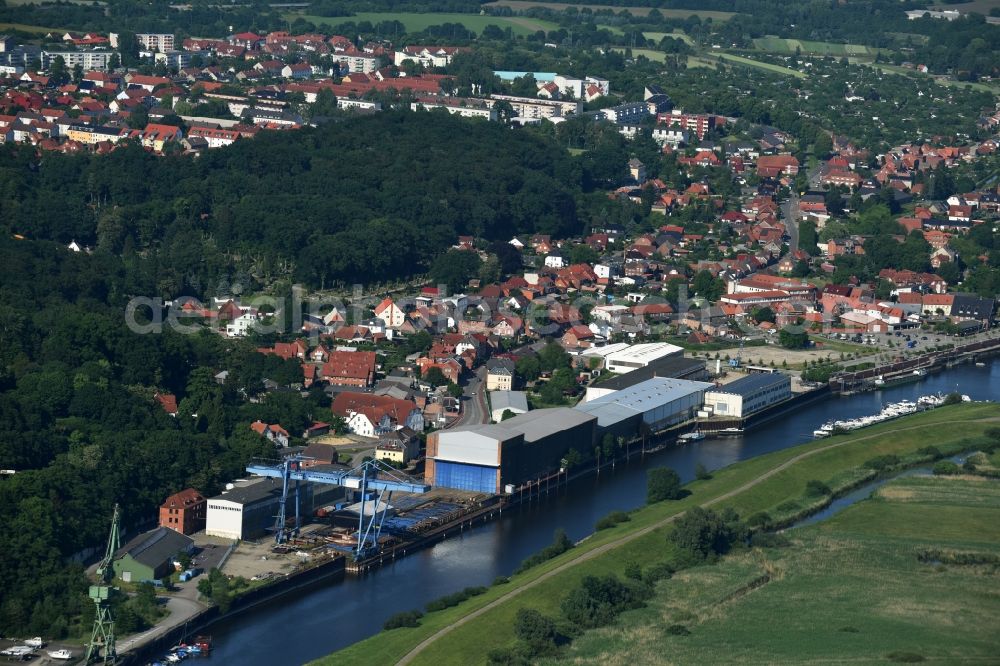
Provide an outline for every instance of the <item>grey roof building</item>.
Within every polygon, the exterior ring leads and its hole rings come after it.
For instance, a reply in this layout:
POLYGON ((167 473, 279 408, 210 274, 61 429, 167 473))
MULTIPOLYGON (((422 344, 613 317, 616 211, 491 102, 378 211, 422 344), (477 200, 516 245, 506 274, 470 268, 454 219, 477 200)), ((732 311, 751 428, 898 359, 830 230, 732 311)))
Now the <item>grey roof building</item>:
POLYGON ((190 551, 194 541, 189 537, 174 530, 164 527, 160 527, 154 530, 137 536, 116 552, 113 567, 115 574, 125 582, 135 582, 157 580, 168 575, 174 570, 172 562, 175 556, 182 551, 190 551))
POLYGON ((491 409, 492 420, 500 423, 503 413, 508 410, 515 414, 521 414, 529 411, 529 407, 526 394, 522 391, 493 391, 489 394, 491 409))
POLYGON ((576 406, 575 410, 597 417, 598 437, 608 434, 633 436, 642 427, 654 432, 694 417, 697 410, 703 403, 705 391, 712 388, 713 384, 708 383, 661 377, 654 377, 625 389, 608 394, 576 406))

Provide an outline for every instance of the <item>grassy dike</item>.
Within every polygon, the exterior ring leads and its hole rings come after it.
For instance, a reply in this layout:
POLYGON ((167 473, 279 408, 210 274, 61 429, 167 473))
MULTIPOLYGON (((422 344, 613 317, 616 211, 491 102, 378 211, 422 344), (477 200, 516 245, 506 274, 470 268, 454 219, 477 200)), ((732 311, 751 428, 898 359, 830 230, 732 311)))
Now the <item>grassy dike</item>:
POLYGON ((979 436, 988 428, 1000 426, 1000 406, 993 404, 968 404, 952 406, 874 426, 859 432, 808 443, 745 461, 715 472, 711 479, 687 484, 692 494, 680 501, 661 503, 634 511, 629 522, 598 532, 570 551, 511 579, 509 583, 492 587, 487 592, 457 606, 424 616, 419 627, 382 632, 314 663, 388 664, 404 660, 416 664, 482 664, 488 651, 514 643, 513 622, 518 608, 531 607, 553 617, 558 616, 560 600, 586 575, 621 574, 624 562, 632 561, 644 566, 662 560, 666 531, 674 519, 692 506, 734 507, 744 518, 760 511, 772 511, 784 502, 801 499, 806 482, 816 479, 826 482, 849 476, 866 461, 881 455, 907 456, 930 444, 944 450, 958 445, 961 439, 979 436))

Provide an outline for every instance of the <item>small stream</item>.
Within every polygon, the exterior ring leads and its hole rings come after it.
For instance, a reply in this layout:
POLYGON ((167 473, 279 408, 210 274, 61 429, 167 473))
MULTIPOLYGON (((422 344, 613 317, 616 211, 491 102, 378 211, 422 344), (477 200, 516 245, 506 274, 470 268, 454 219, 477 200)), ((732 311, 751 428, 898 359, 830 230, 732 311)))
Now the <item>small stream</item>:
MULTIPOLYGON (((867 483, 835 499, 827 506, 821 510, 797 521, 785 529, 794 529, 814 524, 832 517, 856 503, 869 498, 881 487, 890 482, 898 479, 921 475, 928 476, 932 474, 932 465, 922 465, 918 467, 909 468, 888 476, 867 483)), ((961 466, 965 460, 965 455, 957 455, 946 459, 961 466)))

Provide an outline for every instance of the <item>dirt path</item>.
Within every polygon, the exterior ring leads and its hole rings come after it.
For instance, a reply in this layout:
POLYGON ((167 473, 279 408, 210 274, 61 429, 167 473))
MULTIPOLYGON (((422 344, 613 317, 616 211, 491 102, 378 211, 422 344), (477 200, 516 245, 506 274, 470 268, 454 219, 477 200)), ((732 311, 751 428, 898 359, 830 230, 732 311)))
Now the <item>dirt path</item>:
MULTIPOLYGON (((421 642, 399 660, 398 665, 409 664, 425 649, 437 640, 459 627, 521 594, 525 590, 532 588, 556 575, 581 563, 595 558, 614 548, 632 541, 653 531, 668 525, 683 516, 685 512, 681 512, 634 532, 630 533, 596 548, 545 573, 533 580, 520 586, 436 632, 421 642)), ((744 492, 808 457, 843 446, 892 433, 922 429, 926 425, 893 429, 838 443, 832 444, 802 453, 737 488, 698 505, 705 508, 726 500, 744 492)), ((937 422, 933 425, 964 423, 969 421, 962 419, 958 420, 937 422)), ((992 418, 975 419, 976 422, 995 421, 1000 419, 992 418)))

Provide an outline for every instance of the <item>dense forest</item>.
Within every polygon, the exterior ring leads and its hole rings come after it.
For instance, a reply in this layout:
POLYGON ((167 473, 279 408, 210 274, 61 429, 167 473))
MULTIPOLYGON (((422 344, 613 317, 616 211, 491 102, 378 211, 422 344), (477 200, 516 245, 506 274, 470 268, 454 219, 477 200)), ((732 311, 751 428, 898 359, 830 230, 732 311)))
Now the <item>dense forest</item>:
POLYGON ((578 207, 585 192, 607 177, 623 178, 628 157, 622 137, 605 132, 610 150, 575 158, 552 139, 530 132, 514 131, 498 123, 470 122, 441 112, 389 112, 289 133, 267 132, 252 140, 199 156, 156 157, 137 147, 121 149, 108 156, 47 154, 40 162, 32 149, 7 145, 0 152, 0 218, 9 233, 67 243, 73 240, 125 258, 156 282, 143 295, 202 295, 203 287, 240 268, 258 279, 283 272, 313 287, 394 279, 426 271, 433 258, 462 234, 506 240, 516 233, 542 233, 563 236, 582 230, 578 207))
MULTIPOLYGON (((0 239, 0 420, 0 468, 16 470, 16 474, 0 476, 0 615, 0 635, 76 636, 92 609, 81 568, 66 563, 71 556, 103 542, 114 502, 122 503, 128 535, 155 516, 155 509, 167 495, 192 485, 209 494, 240 473, 249 457, 266 455, 271 447, 246 427, 255 418, 273 418, 281 406, 268 398, 258 405, 245 405, 239 389, 259 390, 263 376, 279 376, 284 361, 254 353, 247 343, 234 343, 209 333, 190 337, 169 333, 141 336, 129 331, 122 316, 126 292, 153 288, 151 282, 126 266, 126 261, 106 253, 75 254, 52 242, 16 240, 4 233, 0 239), (182 414, 198 414, 198 418, 171 418, 152 397, 157 390, 177 393, 182 414), (221 387, 212 379, 223 368, 235 373, 236 380, 221 387)), ((295 396, 299 409, 322 409, 320 399, 304 401, 295 396)))
POLYGON ((281 423, 296 435, 313 419, 327 417, 328 401, 320 392, 306 400, 278 392, 250 405, 244 395, 261 392, 264 377, 286 383, 300 379, 300 371, 277 357, 255 354, 252 341, 225 340, 211 333, 139 335, 128 330, 122 314, 129 297, 212 292, 210 286, 245 271, 266 284, 269 272, 316 283, 404 276, 426 267, 462 233, 505 240, 517 232, 570 233, 582 230, 580 210, 599 211, 608 199, 582 190, 610 164, 612 174, 621 174, 627 153, 617 132, 605 132, 607 148, 588 158, 573 158, 551 138, 511 130, 499 124, 459 120, 446 114, 387 113, 290 133, 273 133, 198 157, 155 157, 133 146, 104 157, 45 155, 12 144, 0 148, 0 255, 0 468, 18 471, 0 478, 0 560, 0 634, 76 635, 91 609, 80 568, 66 565, 67 558, 102 543, 113 503, 122 503, 130 530, 154 516, 155 508, 168 494, 192 485, 209 494, 240 473, 248 458, 267 454, 269 447, 246 426, 256 418, 281 423), (180 414, 172 419, 153 398, 155 391, 177 394, 180 414), (73 253, 64 246, 71 239, 94 246, 93 253, 73 253), (213 381, 220 370, 231 372, 224 386, 213 381))

